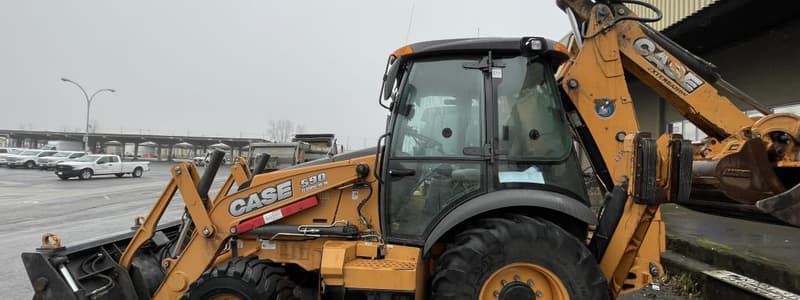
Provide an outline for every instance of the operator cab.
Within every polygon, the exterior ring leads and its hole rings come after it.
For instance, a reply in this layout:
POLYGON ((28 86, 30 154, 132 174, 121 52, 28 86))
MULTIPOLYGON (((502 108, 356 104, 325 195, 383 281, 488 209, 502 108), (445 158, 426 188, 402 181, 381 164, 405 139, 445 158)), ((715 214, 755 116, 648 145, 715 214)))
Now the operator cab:
POLYGON ((588 204, 585 187, 554 74, 556 69, 567 57, 565 53, 553 50, 554 42, 539 38, 478 38, 426 42, 409 45, 396 51, 390 59, 381 99, 388 100, 391 116, 387 125, 388 135, 382 157, 382 208, 384 217, 382 227, 388 240, 399 243, 422 244, 435 225, 450 211, 473 198, 504 189, 534 189, 552 191, 588 204))

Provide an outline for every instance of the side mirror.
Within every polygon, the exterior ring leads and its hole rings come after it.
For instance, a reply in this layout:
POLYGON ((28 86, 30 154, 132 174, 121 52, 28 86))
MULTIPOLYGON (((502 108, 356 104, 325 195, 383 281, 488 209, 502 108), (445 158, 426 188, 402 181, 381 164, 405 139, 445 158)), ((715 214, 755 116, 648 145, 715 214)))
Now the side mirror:
POLYGON ((384 75, 382 88, 381 89, 381 96, 379 99, 380 105, 387 109, 391 110, 390 107, 383 104, 382 101, 384 101, 395 95, 392 93, 396 84, 398 83, 398 75, 402 65, 404 65, 406 61, 406 57, 400 57, 393 60, 384 75))
POLYGON ((381 100, 386 100, 390 98, 392 94, 393 89, 396 82, 396 77, 399 71, 399 67, 402 63, 403 59, 397 59, 390 67, 386 75, 385 79, 383 83, 383 92, 382 90, 383 99, 381 100))

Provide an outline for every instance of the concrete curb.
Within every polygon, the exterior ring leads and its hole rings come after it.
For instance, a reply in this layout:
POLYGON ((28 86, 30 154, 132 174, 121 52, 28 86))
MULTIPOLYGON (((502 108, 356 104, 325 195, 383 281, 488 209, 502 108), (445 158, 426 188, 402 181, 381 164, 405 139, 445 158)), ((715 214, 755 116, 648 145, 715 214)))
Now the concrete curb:
MULTIPOLYGON (((689 282, 694 285, 690 287, 681 287, 695 292, 699 292, 700 298, 709 300, 716 299, 756 299, 761 300, 765 298, 754 295, 751 292, 736 288, 731 288, 729 284, 725 283, 707 275, 702 272, 714 269, 712 266, 669 250, 661 255, 661 262, 667 273, 674 278, 675 276, 680 275, 686 276, 689 282)), ((674 285, 681 283, 672 283, 674 285)))
POLYGON ((800 288, 800 270, 792 270, 782 265, 778 262, 772 262, 765 258, 752 257, 734 250, 716 246, 712 243, 682 238, 667 234, 668 251, 661 255, 662 264, 670 275, 682 274, 689 277, 690 281, 695 284, 694 288, 700 291, 703 299, 800 299, 796 294, 800 288), (740 280, 728 280, 732 278, 736 279, 745 278, 740 280), (729 275, 720 276, 720 273, 729 275))
POLYGON ((758 257, 732 249, 727 248, 715 245, 707 241, 693 240, 679 237, 667 234, 667 249, 680 254, 686 255, 696 260, 712 266, 748 276, 752 278, 786 290, 796 293, 800 292, 800 270, 793 270, 779 262, 772 261, 767 258, 758 257))

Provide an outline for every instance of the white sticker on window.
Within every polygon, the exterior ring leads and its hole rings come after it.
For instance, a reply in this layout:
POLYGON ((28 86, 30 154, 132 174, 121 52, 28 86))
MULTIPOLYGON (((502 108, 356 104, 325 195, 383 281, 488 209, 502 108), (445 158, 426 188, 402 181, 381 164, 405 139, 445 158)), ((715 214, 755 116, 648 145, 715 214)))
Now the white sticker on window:
POLYGON ((535 183, 544 184, 545 182, 542 173, 537 166, 533 166, 523 171, 505 171, 499 172, 499 182, 502 183, 516 182, 517 183, 535 183))
POLYGON ((502 69, 500 68, 492 68, 492 78, 502 78, 502 69))
POLYGON ((359 197, 359 192, 357 190, 353 190, 351 196, 352 200, 357 200, 359 197))

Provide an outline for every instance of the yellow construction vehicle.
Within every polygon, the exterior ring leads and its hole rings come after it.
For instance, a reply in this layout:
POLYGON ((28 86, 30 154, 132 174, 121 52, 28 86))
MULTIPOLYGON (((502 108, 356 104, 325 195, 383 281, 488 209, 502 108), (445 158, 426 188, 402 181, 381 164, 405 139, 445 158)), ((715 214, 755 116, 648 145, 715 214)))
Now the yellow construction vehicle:
POLYGON ((651 29, 621 2, 559 1, 573 23, 575 33, 568 47, 540 37, 463 39, 420 42, 397 49, 389 58, 378 102, 392 114, 376 148, 342 154, 263 174, 266 161, 263 156, 251 171, 242 158, 233 164, 230 175, 213 198, 208 191, 223 157, 216 152, 202 177, 191 163, 174 165, 170 182, 148 216, 136 220, 136 232, 64 249, 56 235, 45 234, 39 251, 21 254, 37 299, 599 299, 606 299, 639 289, 664 273, 658 259, 664 248, 664 227, 659 214, 659 203, 687 201, 691 189, 693 159, 711 169, 723 169, 706 183, 720 187, 751 185, 747 189, 763 199, 758 206, 777 214, 796 209, 791 181, 766 183, 762 180, 796 166, 797 115, 769 114, 757 121, 750 120, 718 92, 717 85, 742 95, 723 81, 711 67, 651 29), (697 149, 678 135, 655 137, 639 131, 625 79, 625 70, 640 78, 713 138, 697 149), (590 209, 576 148, 585 148, 598 178, 608 193, 599 217, 590 209), (187 207, 183 220, 159 225, 161 215, 177 192, 187 207))

